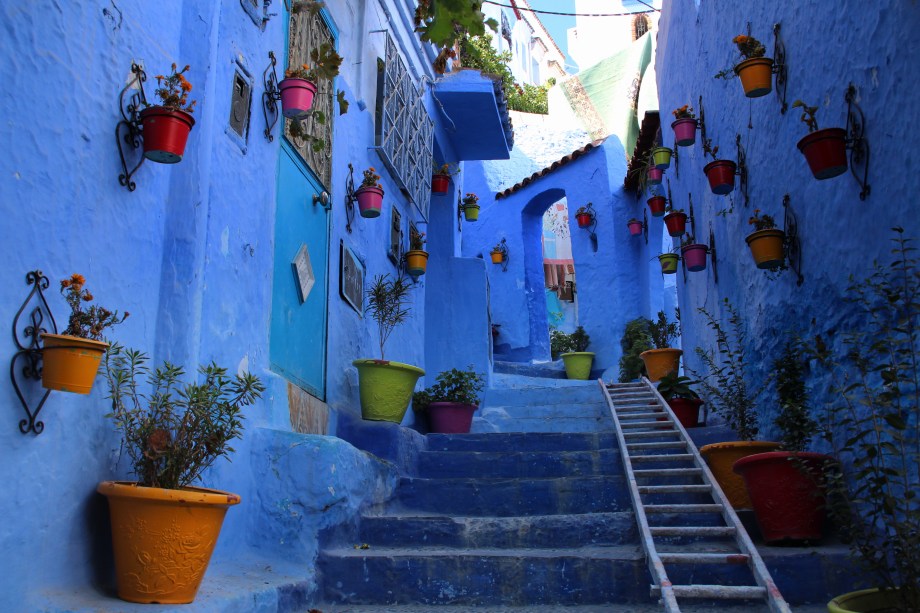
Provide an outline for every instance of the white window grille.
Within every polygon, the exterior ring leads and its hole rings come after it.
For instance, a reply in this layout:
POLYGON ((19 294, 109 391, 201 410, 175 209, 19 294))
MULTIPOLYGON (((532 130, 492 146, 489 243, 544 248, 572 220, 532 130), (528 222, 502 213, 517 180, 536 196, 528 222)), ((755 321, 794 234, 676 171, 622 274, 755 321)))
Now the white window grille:
POLYGON ((418 87, 410 75, 393 39, 387 33, 385 57, 382 68, 378 74, 377 113, 375 146, 384 163, 404 193, 415 205, 423 219, 427 220, 431 191, 433 123, 424 106, 423 90, 418 87))

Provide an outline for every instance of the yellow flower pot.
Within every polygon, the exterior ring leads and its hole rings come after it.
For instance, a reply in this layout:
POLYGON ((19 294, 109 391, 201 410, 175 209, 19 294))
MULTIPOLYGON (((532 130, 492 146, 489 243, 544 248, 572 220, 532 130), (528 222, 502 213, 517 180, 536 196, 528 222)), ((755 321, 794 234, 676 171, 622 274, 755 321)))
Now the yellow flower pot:
POLYGON ((90 393, 103 355, 110 345, 106 343, 69 335, 47 334, 42 334, 43 347, 42 386, 48 389, 84 394, 90 393))
POLYGON ((503 256, 502 252, 498 251, 490 251, 491 260, 493 264, 501 264, 503 260, 503 256))
POLYGON ((464 210, 465 220, 469 222, 474 222, 478 220, 478 216, 480 211, 480 205, 476 204, 470 204, 464 203, 464 210))
POLYGON ((418 276, 424 274, 426 271, 429 254, 423 250, 411 250, 406 253, 407 268, 410 275, 418 276))
POLYGON ((565 367, 567 378, 575 380, 588 380, 595 353, 591 352, 571 352, 562 354, 561 355, 565 367))
POLYGON ((363 419, 401 423, 408 407, 418 378, 426 374, 424 370, 415 366, 387 360, 359 359, 352 362, 358 369, 360 401, 363 419))
POLYGON ((784 256, 783 243, 785 236, 783 230, 773 229, 766 229, 753 232, 746 237, 746 241, 750 249, 758 269, 771 269, 780 266, 784 263, 784 256))
POLYGON ((741 458, 756 454, 778 450, 781 444, 774 442, 744 441, 727 442, 710 444, 703 446, 699 450, 728 500, 735 509, 752 509, 752 504, 742 477, 731 470, 734 463, 741 458))
POLYGON ((679 349, 669 348, 653 349, 641 353, 640 357, 643 361, 645 365, 648 379, 653 382, 657 382, 667 374, 678 371, 680 358, 683 352, 679 349))

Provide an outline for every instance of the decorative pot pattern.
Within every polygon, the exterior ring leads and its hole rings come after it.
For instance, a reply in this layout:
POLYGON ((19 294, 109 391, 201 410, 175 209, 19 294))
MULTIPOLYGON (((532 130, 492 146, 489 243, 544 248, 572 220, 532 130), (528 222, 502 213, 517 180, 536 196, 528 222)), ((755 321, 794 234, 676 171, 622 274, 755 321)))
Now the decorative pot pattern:
POLYGON ((676 274, 679 260, 679 255, 672 253, 665 253, 658 256, 662 271, 663 274, 676 274))

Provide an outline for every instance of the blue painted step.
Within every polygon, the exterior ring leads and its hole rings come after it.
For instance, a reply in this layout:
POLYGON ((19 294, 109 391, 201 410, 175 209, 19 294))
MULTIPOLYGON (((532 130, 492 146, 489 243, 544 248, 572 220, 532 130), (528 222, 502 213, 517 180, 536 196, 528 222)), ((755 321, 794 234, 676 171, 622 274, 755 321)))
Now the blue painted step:
POLYGON ((493 478, 543 478, 622 474, 623 468, 619 451, 614 448, 596 451, 518 452, 466 452, 432 451, 422 452, 419 457, 419 476, 425 478, 451 478, 466 477, 493 478))
POLYGON ((509 433, 453 434, 427 434, 429 451, 454 451, 459 452, 468 451, 491 452, 524 451, 577 451, 616 448, 616 437, 614 433, 604 432, 600 433, 509 433))

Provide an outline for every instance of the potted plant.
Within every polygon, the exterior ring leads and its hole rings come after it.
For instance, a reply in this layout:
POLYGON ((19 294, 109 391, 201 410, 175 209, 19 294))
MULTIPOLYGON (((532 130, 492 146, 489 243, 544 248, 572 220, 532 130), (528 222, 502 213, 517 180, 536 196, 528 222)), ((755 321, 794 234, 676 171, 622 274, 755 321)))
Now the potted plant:
POLYGON ((460 172, 459 165, 457 166, 457 170, 454 172, 451 171, 451 164, 449 163, 440 164, 434 163, 432 182, 432 193, 437 194, 445 194, 448 192, 450 179, 451 176, 460 172))
POLYGON ((582 206, 577 209, 575 215, 577 222, 579 228, 586 228, 590 226, 595 216, 590 212, 586 206, 582 206))
POLYGON ((497 243, 490 252, 490 256, 492 264, 502 264, 504 260, 504 252, 501 243, 497 243))
POLYGON ((470 432, 473 415, 478 407, 480 395, 484 385, 484 377, 475 371, 471 363, 466 370, 453 369, 441 372, 437 377, 435 385, 413 394, 413 410, 418 414, 427 414, 431 433, 462 434, 470 432))
POLYGON ((691 146, 695 143, 696 133, 698 123, 693 108, 689 105, 685 105, 672 111, 675 118, 671 125, 675 135, 675 144, 678 146, 691 146))
POLYGON ((807 105, 800 100, 795 100, 792 105, 793 108, 802 108, 800 119, 808 127, 809 133, 798 142, 797 146, 807 160, 810 169, 816 179, 821 180, 832 178, 844 173, 848 169, 846 154, 846 131, 841 128, 832 128, 818 129, 816 118, 817 107, 807 105))
POLYGON ((706 269, 706 257, 709 250, 707 245, 701 243, 697 243, 693 234, 687 233, 683 238, 681 245, 681 251, 687 270, 693 272, 698 272, 706 269))
POLYGON ((687 216, 682 209, 674 209, 669 203, 666 209, 666 213, 664 217, 664 221, 667 228, 668 232, 671 237, 680 237, 686 232, 686 226, 687 216))
POLYGON ((410 227, 410 249, 405 255, 408 275, 417 276, 425 274, 429 255, 424 249, 424 245, 426 241, 424 232, 420 232, 414 227, 410 227))
POLYGON ((578 326, 570 335, 554 329, 551 334, 551 350, 562 358, 565 367, 567 378, 575 380, 588 380, 595 353, 586 351, 591 341, 589 337, 582 326, 578 326))
POLYGON ((658 383, 657 391, 668 404, 681 424, 686 428, 699 426, 699 410, 703 403, 696 391, 689 386, 700 383, 673 371, 662 377, 658 383))
POLYGON ((401 275, 394 279, 388 274, 375 277, 373 285, 366 291, 368 302, 365 312, 371 315, 377 325, 381 359, 359 359, 352 362, 358 369, 360 399, 363 419, 401 423, 407 409, 418 378, 424 374, 424 370, 415 366, 386 360, 384 352, 386 342, 395 328, 406 321, 409 315, 409 309, 406 305, 411 289, 411 282, 401 275))
POLYGON ((227 371, 214 363, 198 368, 202 380, 182 383, 183 368, 168 362, 153 370, 147 366, 147 355, 115 345, 106 353, 106 372, 112 403, 111 417, 121 434, 137 482, 103 481, 96 490, 108 498, 119 597, 130 602, 172 604, 193 602, 217 540, 227 508, 240 502, 239 495, 190 485, 220 457, 229 457, 231 441, 242 436, 242 408, 253 403, 265 389, 257 377, 248 373, 228 376, 227 371))
POLYGON ((651 164, 647 169, 646 174, 646 183, 649 185, 659 185, 662 183, 663 175, 663 170, 658 168, 651 164))
POLYGON ((177 163, 182 160, 188 137, 195 122, 191 115, 197 101, 188 102, 188 96, 193 87, 184 75, 190 68, 187 64, 181 71, 177 71, 177 65, 172 63, 172 72, 169 76, 159 75, 155 77, 158 84, 154 94, 160 99, 160 104, 149 106, 140 112, 142 128, 144 157, 154 162, 168 164, 177 163))
POLYGON ((803 349, 797 340, 790 340, 785 343, 781 356, 773 362, 773 374, 779 401, 780 411, 774 422, 781 431, 781 450, 751 455, 738 460, 733 467, 734 472, 743 477, 762 537, 769 544, 794 543, 813 543, 821 540, 826 517, 824 484, 825 478, 825 466, 834 459, 825 455, 805 451, 811 439, 818 430, 818 424, 809 416, 807 392, 804 380, 803 349))
POLYGON ((764 96, 772 91, 773 59, 765 57, 765 46, 753 37, 745 35, 738 35, 733 38, 732 42, 736 44, 743 60, 730 69, 724 70, 715 75, 716 78, 723 78, 730 79, 737 75, 740 79, 746 96, 752 98, 764 96))
POLYGON ((810 353, 832 384, 832 401, 824 405, 820 416, 822 436, 840 462, 838 470, 828 474, 828 513, 869 575, 877 580, 881 590, 845 594, 832 600, 828 611, 920 611, 920 547, 915 546, 920 529, 920 475, 917 470, 917 459, 920 455, 920 406, 917 394, 920 382, 920 348, 917 343, 917 331, 920 327, 920 302, 918 296, 920 274, 913 240, 903 237, 903 229, 896 226, 892 262, 878 265, 863 278, 853 279, 843 297, 849 325, 837 328, 830 344, 817 335, 810 353))
POLYGON ((785 235, 783 231, 776 229, 774 219, 768 215, 759 215, 760 209, 755 209, 753 214, 749 219, 749 224, 754 226, 755 230, 745 238, 758 269, 775 269, 784 265, 784 245, 785 235))
POLYGON ((60 282, 60 290, 71 309, 67 327, 62 334, 42 333, 42 386, 48 389, 84 394, 90 394, 103 355, 110 345, 102 339, 105 329, 123 322, 128 316, 127 311, 120 318, 117 313, 95 304, 88 306, 95 298, 85 287, 86 280, 83 275, 75 274, 60 282))
POLYGON ((628 228, 630 236, 636 236, 642 234, 643 228, 643 222, 632 217, 627 223, 628 228))
POLYGON ((469 222, 473 222, 477 221, 480 210, 480 206, 478 203, 479 197, 474 193, 467 193, 463 199, 463 207, 465 220, 469 222))
POLYGON ((363 171, 363 176, 361 184, 355 193, 358 203, 361 216, 367 218, 375 218, 380 216, 382 207, 382 200, 385 192, 379 182, 380 177, 376 172, 374 167, 370 167, 363 171))
POLYGON ((671 158, 673 151, 669 148, 663 146, 652 149, 651 154, 655 168, 663 171, 669 168, 671 158))
POLYGON ((667 201, 664 196, 653 192, 653 195, 647 200, 647 204, 653 217, 660 217, 664 215, 667 207, 667 201))
POLYGON ((716 413, 723 418, 731 429, 736 432, 741 440, 709 444, 700 448, 700 453, 705 459, 729 502, 737 509, 752 507, 743 479, 731 470, 736 461, 746 456, 778 449, 779 443, 754 441, 759 431, 755 399, 748 389, 748 364, 746 360, 744 345, 744 324, 738 312, 725 298, 724 303, 729 315, 730 333, 723 328, 719 321, 702 306, 698 310, 706 319, 707 324, 715 333, 717 357, 715 351, 696 347, 696 355, 700 358, 707 370, 706 377, 693 372, 693 376, 700 380, 707 401, 716 413))
POLYGON ((714 160, 704 166, 704 173, 706 174, 712 192, 717 195, 725 195, 731 193, 734 189, 734 179, 737 167, 736 163, 731 160, 721 160, 716 158, 718 151, 718 146, 711 147, 711 139, 706 139, 703 145, 704 155, 709 154, 714 160))
POLYGON ((650 381, 657 382, 670 373, 678 371, 680 358, 682 350, 670 347, 670 342, 679 336, 679 327, 677 322, 669 322, 663 310, 659 311, 656 320, 649 323, 648 330, 655 348, 641 352, 640 357, 643 361, 650 381))
POLYGON ((665 274, 676 274, 678 268, 679 256, 676 252, 668 251, 669 252, 662 253, 657 256, 660 264, 662 273, 665 274))
MULTIPOLYGON (((311 108, 319 83, 325 80, 331 83, 339 73, 343 58, 337 53, 333 44, 329 42, 325 42, 310 50, 310 60, 313 65, 303 64, 299 67, 288 68, 285 72, 285 78, 278 85, 281 99, 282 113, 286 118, 298 120, 303 119, 307 116, 311 108)), ((297 3, 313 11, 319 11, 323 3, 315 2, 297 3)))
POLYGON ((619 381, 624 383, 635 381, 646 374, 644 363, 640 354, 653 347, 653 343, 649 329, 651 323, 646 317, 640 317, 627 322, 620 342, 622 351, 622 355, 619 364, 619 381))

